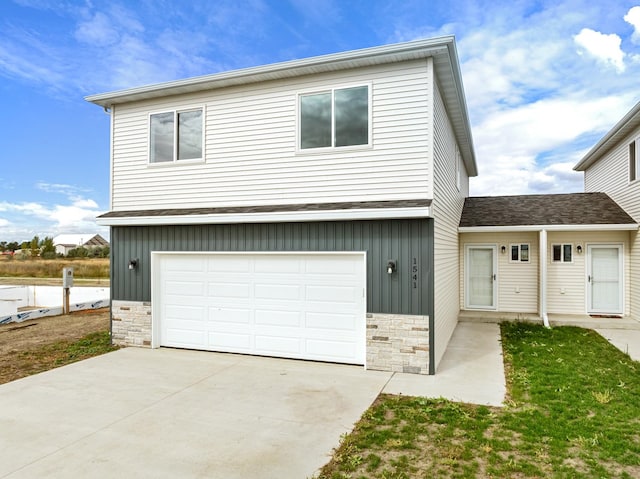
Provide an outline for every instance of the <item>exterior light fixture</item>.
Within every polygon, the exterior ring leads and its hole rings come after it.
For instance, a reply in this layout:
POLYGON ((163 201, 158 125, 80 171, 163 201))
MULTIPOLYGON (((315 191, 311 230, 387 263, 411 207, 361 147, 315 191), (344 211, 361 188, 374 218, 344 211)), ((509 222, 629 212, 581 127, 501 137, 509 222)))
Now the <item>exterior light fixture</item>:
POLYGON ((137 269, 139 261, 138 259, 130 259, 128 263, 128 268, 129 270, 133 270, 137 269))
POLYGON ((506 253, 506 247, 507 246, 503 245, 501 247, 501 253, 504 254, 506 253))
POLYGON ((577 245, 577 252, 578 254, 582 254, 583 250, 583 249, 582 245, 577 245))
POLYGON ((395 260, 388 260, 387 269, 387 273, 390 275, 397 271, 397 261, 395 260))

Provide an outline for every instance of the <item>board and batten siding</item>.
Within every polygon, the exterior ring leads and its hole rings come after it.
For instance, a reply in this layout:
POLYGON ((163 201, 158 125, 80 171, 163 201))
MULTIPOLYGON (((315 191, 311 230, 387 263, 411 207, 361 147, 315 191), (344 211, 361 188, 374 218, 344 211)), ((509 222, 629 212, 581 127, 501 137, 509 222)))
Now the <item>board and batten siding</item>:
POLYGON ((458 321, 460 292, 459 287, 460 268, 458 254, 458 243, 459 239, 458 228, 465 198, 468 194, 468 176, 463 163, 456 155, 456 140, 437 83, 434 88, 434 195, 432 204, 434 221, 434 325, 433 329, 434 365, 436 369, 444 353, 458 321), (460 161, 460 189, 458 189, 456 174, 456 161, 460 161))
MULTIPOLYGON (((588 168, 584 173, 585 191, 590 192, 605 192, 629 214, 636 222, 640 222, 640 180, 633 182, 629 182, 629 143, 640 136, 640 128, 638 128, 605 155, 588 168)), ((630 268, 628 280, 631 292, 628 298, 629 314, 636 319, 640 319, 640 234, 636 231, 631 231, 629 235, 629 250, 628 254, 630 268)))
MULTIPOLYGON (((496 286, 498 289, 496 311, 507 313, 538 313, 539 273, 539 234, 535 232, 519 232, 515 233, 461 233, 460 238, 460 247, 459 251, 461 268, 460 287, 464 292, 466 271, 465 266, 465 245, 477 245, 484 244, 496 246, 497 260, 496 286), (510 248, 511 244, 529 244, 529 262, 510 262, 510 248), (502 255, 501 248, 504 244, 506 252, 502 255)), ((460 308, 465 310, 465 296, 463 293, 460 298, 460 308)))
POLYGON ((356 221, 297 223, 183 225, 171 226, 111 227, 112 299, 127 301, 151 301, 150 253, 168 251, 191 252, 320 252, 343 251, 366 252, 367 264, 367 312, 397 314, 432 315, 432 308, 429 302, 431 285, 433 237, 433 219, 413 219, 406 220, 356 221), (397 261, 397 273, 389 275, 385 269, 390 258, 397 261), (139 267, 132 271, 126 268, 130 259, 139 259, 139 267), (414 263, 417 269, 417 279, 412 279, 414 263))
POLYGON ((117 211, 170 208, 210 207, 415 199, 432 197, 432 168, 429 153, 431 146, 430 93, 433 80, 432 59, 426 59, 308 76, 174 96, 119 105, 113 107, 112 210, 117 211), (350 86, 370 84, 372 101, 372 148, 359 147, 323 152, 297 151, 297 93, 350 86), (199 106, 205 107, 205 158, 204 162, 148 165, 148 125, 150 113, 199 106))
POLYGON ((630 284, 629 277, 630 269, 628 253, 628 244, 629 232, 625 231, 597 232, 581 232, 548 232, 548 244, 547 273, 547 309, 549 314, 587 314, 587 244, 622 244, 624 259, 624 295, 625 301, 624 308, 625 314, 629 314, 629 304, 630 284), (573 244, 573 263, 552 262, 552 244, 573 244), (584 251, 578 255, 576 248, 578 244, 582 245, 584 251))

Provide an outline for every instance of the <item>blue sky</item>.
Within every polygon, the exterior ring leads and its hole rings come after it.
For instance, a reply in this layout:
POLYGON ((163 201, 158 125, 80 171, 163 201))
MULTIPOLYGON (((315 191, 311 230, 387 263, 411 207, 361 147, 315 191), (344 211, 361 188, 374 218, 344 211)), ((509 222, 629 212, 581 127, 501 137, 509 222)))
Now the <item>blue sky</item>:
POLYGON ((381 1, 297 0, 0 0, 0 241, 26 240, 32 237, 77 232, 98 232, 108 236, 108 230, 95 226, 94 217, 109 209, 109 117, 98 107, 82 100, 86 95, 245 67, 448 34, 456 36, 480 175, 471 181, 471 195, 569 192, 582 190, 582 176, 570 170, 586 151, 640 99, 640 0, 600 2, 569 0, 534 1, 418 0, 381 1))

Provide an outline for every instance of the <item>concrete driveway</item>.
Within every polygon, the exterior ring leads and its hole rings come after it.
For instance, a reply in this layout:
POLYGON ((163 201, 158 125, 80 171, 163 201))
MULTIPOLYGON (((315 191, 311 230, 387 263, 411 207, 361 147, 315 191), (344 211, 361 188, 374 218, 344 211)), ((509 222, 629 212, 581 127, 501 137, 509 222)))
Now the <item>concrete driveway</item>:
POLYGON ((0 386, 0 478, 68 477, 117 478, 127 477, 278 478, 307 478, 326 463, 343 433, 348 432, 390 379, 391 373, 368 371, 358 367, 214 353, 165 349, 155 350, 129 348, 0 386))

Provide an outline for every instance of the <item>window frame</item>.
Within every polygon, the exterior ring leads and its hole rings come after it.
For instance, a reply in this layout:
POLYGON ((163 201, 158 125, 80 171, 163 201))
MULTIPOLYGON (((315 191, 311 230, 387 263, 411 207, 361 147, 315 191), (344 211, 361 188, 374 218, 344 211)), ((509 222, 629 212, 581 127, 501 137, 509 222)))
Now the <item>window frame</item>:
POLYGON ((149 112, 147 120, 147 166, 152 167, 162 167, 170 165, 182 164, 205 163, 205 153, 206 147, 205 143, 206 107, 204 104, 171 109, 161 110, 149 112), (201 156, 198 158, 182 159, 178 159, 179 151, 179 114, 193 112, 195 111, 201 111, 201 156), (151 162, 152 145, 152 125, 151 121, 153 116, 168 113, 173 113, 173 158, 171 161, 151 162))
POLYGON ((509 263, 519 264, 526 263, 531 263, 531 247, 530 243, 510 243, 509 246, 509 252, 508 250, 509 258, 509 263), (522 246, 526 246, 528 254, 527 255, 527 259, 525 260, 522 259, 522 246), (514 246, 518 248, 518 259, 513 259, 513 250, 514 246))
POLYGON ((551 243, 550 254, 551 263, 558 264, 572 264, 574 261, 575 252, 574 251, 574 243, 551 243), (560 256, 560 260, 554 260, 554 247, 559 245, 561 254, 560 256), (571 257, 570 261, 566 261, 565 256, 565 247, 570 245, 571 251, 571 257))
POLYGON ((633 183, 640 180, 640 137, 637 137, 630 142, 627 147, 628 155, 628 177, 629 183, 633 183))
POLYGON ((325 88, 317 88, 298 91, 296 95, 296 153, 305 155, 341 151, 369 149, 373 147, 372 131, 372 82, 360 82, 352 84, 343 84, 336 86, 332 86, 325 88), (343 90, 361 87, 367 87, 367 107, 368 111, 367 120, 367 136, 368 142, 364 144, 339 146, 335 146, 336 137, 335 134, 335 91, 339 90, 343 90), (324 93, 331 93, 331 146, 311 148, 301 148, 302 137, 301 98, 305 96, 315 95, 324 93))

